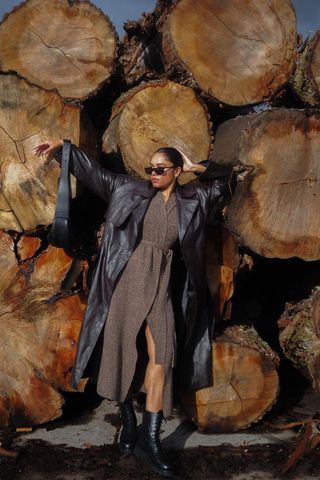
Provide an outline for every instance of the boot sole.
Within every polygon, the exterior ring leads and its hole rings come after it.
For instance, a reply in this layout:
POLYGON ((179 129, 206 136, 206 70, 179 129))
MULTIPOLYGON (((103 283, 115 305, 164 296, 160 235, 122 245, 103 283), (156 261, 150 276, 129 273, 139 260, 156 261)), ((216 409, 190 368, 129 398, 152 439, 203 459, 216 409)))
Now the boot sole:
POLYGON ((147 461, 151 469, 151 470, 160 475, 167 478, 171 478, 174 477, 174 471, 172 470, 163 470, 156 466, 151 462, 149 457, 147 453, 140 447, 136 445, 133 452, 137 457, 147 461))

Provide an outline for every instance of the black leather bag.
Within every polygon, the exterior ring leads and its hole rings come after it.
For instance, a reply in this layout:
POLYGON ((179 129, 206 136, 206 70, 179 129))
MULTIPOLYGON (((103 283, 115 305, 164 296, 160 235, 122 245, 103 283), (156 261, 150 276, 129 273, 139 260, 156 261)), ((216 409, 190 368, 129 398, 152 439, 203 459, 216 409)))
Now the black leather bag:
POLYGON ((74 236, 71 225, 70 212, 71 192, 71 188, 69 170, 69 166, 71 147, 71 141, 64 138, 63 142, 61 168, 61 172, 59 180, 56 208, 53 222, 49 233, 47 237, 49 244, 60 248, 69 249, 71 248, 74 240, 74 236))

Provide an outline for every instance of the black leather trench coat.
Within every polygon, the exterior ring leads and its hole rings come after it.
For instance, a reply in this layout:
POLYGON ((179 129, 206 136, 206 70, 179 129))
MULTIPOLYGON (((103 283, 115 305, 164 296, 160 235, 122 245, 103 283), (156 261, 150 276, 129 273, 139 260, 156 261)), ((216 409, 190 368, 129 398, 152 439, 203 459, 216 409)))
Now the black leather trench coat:
MULTIPOLYGON (((207 170, 195 181, 183 186, 176 185, 176 194, 180 255, 185 267, 179 291, 179 311, 175 313, 178 353, 178 378, 182 388, 191 389, 203 388, 212 384, 211 340, 213 335, 214 321, 210 297, 206 280, 205 259, 206 227, 209 221, 214 219, 225 203, 228 196, 228 174, 225 168, 215 169, 210 162, 207 170)), ((76 358, 72 374, 72 384, 75 389, 85 371, 104 326, 107 317, 111 299, 117 280, 138 243, 142 229, 143 220, 149 204, 156 191, 150 181, 140 180, 127 175, 111 173, 73 144, 71 150, 71 172, 86 186, 107 203, 108 207, 105 213, 105 227, 97 262, 95 267, 78 343, 76 358)), ((176 283, 172 288, 173 304, 176 289, 176 283)))

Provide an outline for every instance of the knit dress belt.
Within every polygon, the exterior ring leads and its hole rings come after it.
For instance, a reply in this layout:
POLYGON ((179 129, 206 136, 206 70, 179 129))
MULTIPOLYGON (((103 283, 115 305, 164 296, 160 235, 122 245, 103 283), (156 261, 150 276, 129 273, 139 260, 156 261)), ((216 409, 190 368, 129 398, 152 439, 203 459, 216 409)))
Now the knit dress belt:
POLYGON ((167 253, 172 252, 172 249, 166 248, 165 248, 161 245, 157 243, 146 240, 141 240, 140 242, 141 244, 145 244, 150 245, 157 248, 163 252, 165 254, 169 254, 167 253))

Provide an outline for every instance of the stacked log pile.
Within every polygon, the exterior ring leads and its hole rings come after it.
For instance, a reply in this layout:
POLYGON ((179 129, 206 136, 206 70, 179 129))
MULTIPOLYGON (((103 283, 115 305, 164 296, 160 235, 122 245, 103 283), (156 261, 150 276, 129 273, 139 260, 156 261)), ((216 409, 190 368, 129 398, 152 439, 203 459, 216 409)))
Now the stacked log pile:
MULTIPOLYGON (((54 216, 58 180, 60 168, 56 161, 33 157, 32 148, 45 139, 68 138, 92 152, 97 150, 97 137, 91 122, 86 114, 81 113, 81 100, 95 93, 103 82, 107 81, 113 69, 117 38, 112 24, 100 10, 86 1, 72 8, 67 1, 59 0, 47 4, 41 0, 30 0, 18 6, 2 22, 0 30, 0 120, 1 154, 0 158, 1 178, 0 208, 1 248, 0 261, 3 272, 1 283, 1 323, 0 425, 32 425, 48 421, 61 415, 64 399, 59 390, 71 390, 70 379, 85 303, 81 277, 85 267, 79 256, 48 246, 46 235, 54 216)), ((79 390, 84 388, 83 381, 79 390)))
MULTIPOLYGON (((70 391, 70 375, 85 302, 83 285, 86 254, 82 251, 65 252, 48 246, 46 236, 53 219, 59 171, 56 161, 33 158, 31 148, 45 139, 69 138, 90 153, 99 153, 107 168, 145 178, 144 168, 155 149, 165 145, 180 148, 197 163, 206 158, 244 168, 245 174, 239 181, 229 208, 226 224, 228 231, 221 228, 209 233, 207 250, 208 280, 221 330, 213 349, 214 375, 212 387, 195 393, 183 392, 180 400, 188 415, 204 430, 237 430, 259 420, 277 399, 279 384, 277 372, 279 359, 253 328, 231 324, 235 319, 231 307, 236 272, 248 253, 269 258, 320 260, 319 218, 315 215, 319 194, 319 113, 318 66, 319 34, 300 50, 294 8, 289 0, 231 0, 227 2, 214 0, 182 0, 158 0, 155 10, 138 21, 127 21, 126 34, 120 43, 108 17, 89 1, 69 2, 65 0, 27 0, 5 17, 0 26, 0 137, 1 141, 0 238, 0 262, 5 270, 1 294, 1 361, 5 366, 0 372, 0 424, 37 424, 60 416, 63 398, 59 390, 70 391)), ((196 178, 191 174, 182 174, 181 182, 186 183, 196 178)))

